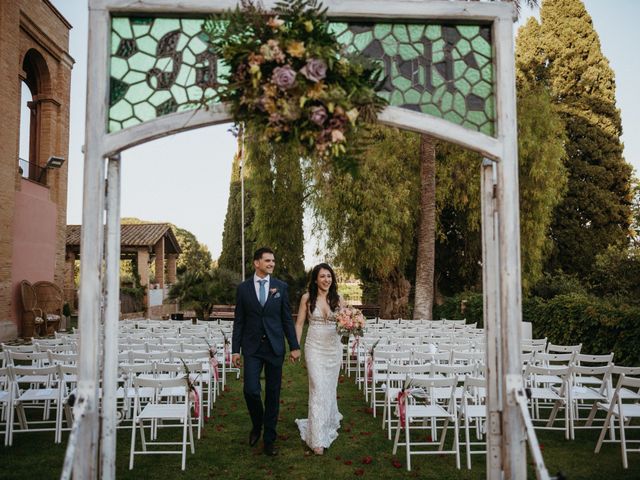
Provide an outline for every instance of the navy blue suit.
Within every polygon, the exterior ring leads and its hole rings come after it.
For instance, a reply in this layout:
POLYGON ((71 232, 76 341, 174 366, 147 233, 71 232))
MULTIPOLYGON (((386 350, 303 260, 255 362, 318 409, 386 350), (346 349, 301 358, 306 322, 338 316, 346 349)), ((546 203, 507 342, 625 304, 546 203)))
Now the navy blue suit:
POLYGON ((281 381, 285 350, 284 338, 286 337, 291 350, 300 349, 297 339, 290 308, 287 284, 271 277, 267 299, 264 307, 259 302, 254 285, 253 276, 238 285, 232 340, 232 353, 242 353, 244 357, 244 395, 251 418, 254 431, 261 431, 264 426, 264 444, 274 444, 276 437, 276 427, 279 409, 281 381), (264 367, 265 374, 265 401, 263 406, 261 395, 260 375, 264 367))

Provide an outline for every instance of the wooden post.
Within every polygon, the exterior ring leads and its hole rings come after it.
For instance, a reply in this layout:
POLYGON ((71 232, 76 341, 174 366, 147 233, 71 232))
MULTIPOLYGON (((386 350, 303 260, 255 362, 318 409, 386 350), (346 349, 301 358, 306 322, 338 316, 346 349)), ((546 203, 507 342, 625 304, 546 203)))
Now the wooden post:
POLYGON ((483 269, 483 313, 486 342, 487 412, 487 450, 486 477, 490 480, 500 480, 502 476, 502 428, 501 421, 502 401, 501 392, 502 388, 501 375, 502 369, 500 351, 500 279, 499 274, 500 268, 498 250, 498 227, 495 194, 496 175, 495 162, 485 159, 482 164, 481 171, 482 247, 483 269))
POLYGON ((75 479, 89 480, 97 478, 99 428, 98 405, 99 355, 99 331, 101 315, 101 301, 102 287, 101 280, 104 228, 105 159, 102 153, 108 105, 108 65, 109 13, 98 5, 99 1, 89 0, 89 36, 88 51, 91 62, 87 74, 87 92, 83 194, 83 205, 81 243, 81 280, 79 306, 78 399, 73 415, 80 423, 78 427, 78 439, 73 466, 73 475, 75 479), (79 420, 77 415, 82 408, 86 408, 84 417, 79 420))
POLYGON ((500 280, 500 303, 502 374, 502 397, 503 471, 505 480, 526 478, 525 425, 517 404, 515 395, 518 388, 522 387, 521 353, 520 349, 522 312, 521 291, 519 201, 518 178, 518 156, 513 26, 512 19, 497 18, 493 27, 495 41, 499 48, 495 49, 496 54, 495 65, 497 92, 498 137, 501 142, 503 151, 500 160, 496 163, 497 171, 497 186, 500 280))
POLYGON ((164 289, 165 283, 165 240, 163 235, 154 247, 155 259, 155 283, 159 284, 161 289, 164 289))
POLYGON ((118 367, 118 326, 120 310, 120 193, 121 178, 120 155, 109 158, 107 170, 108 180, 106 207, 107 226, 106 233, 106 248, 105 294, 106 298, 104 328, 103 397, 101 438, 101 479, 115 479, 116 443, 116 425, 117 409, 116 398, 118 367))

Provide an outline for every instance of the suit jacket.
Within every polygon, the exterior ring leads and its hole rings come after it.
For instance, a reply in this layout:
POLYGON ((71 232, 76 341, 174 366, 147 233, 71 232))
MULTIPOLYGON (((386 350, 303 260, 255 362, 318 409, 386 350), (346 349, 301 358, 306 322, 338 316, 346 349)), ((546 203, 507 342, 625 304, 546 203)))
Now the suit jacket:
POLYGON ((286 336, 290 350, 300 349, 297 339, 290 308, 287 284, 271 276, 270 281, 268 296, 264 306, 259 303, 252 276, 238 286, 232 340, 232 353, 238 353, 242 350, 243 355, 250 355, 256 352, 260 346, 262 335, 266 335, 276 355, 281 356, 285 353, 284 337, 286 336))

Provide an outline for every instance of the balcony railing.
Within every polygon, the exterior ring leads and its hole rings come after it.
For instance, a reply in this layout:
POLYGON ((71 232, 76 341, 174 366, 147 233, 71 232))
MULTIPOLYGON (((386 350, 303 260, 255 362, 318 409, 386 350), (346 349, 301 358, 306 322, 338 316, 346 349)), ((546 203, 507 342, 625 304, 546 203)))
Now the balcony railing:
POLYGON ((22 177, 43 185, 47 186, 47 168, 41 166, 37 164, 21 158, 19 158, 18 170, 22 177))

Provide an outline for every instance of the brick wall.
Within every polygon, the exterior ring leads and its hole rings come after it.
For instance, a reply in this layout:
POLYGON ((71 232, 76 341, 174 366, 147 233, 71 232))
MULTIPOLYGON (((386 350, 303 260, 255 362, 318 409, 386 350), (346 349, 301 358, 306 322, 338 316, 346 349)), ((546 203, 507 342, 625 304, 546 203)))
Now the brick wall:
MULTIPOLYGON (((42 87, 34 100, 39 103, 40 113, 39 144, 37 150, 37 162, 43 166, 51 155, 68 157, 70 90, 71 72, 73 61, 68 52, 70 25, 47 0, 0 1, 0 110, 2 114, 2 127, 0 131, 0 221, 0 322, 10 319, 19 327, 19 320, 11 313, 19 299, 12 276, 13 235, 15 195, 21 188, 21 179, 17 170, 19 150, 21 80, 26 77, 22 67, 26 53, 33 49, 43 58, 45 70, 42 87)), ((49 200, 56 205, 55 265, 54 277, 46 280, 54 281, 62 287, 64 282, 66 226, 67 161, 62 168, 48 171, 49 200)))

